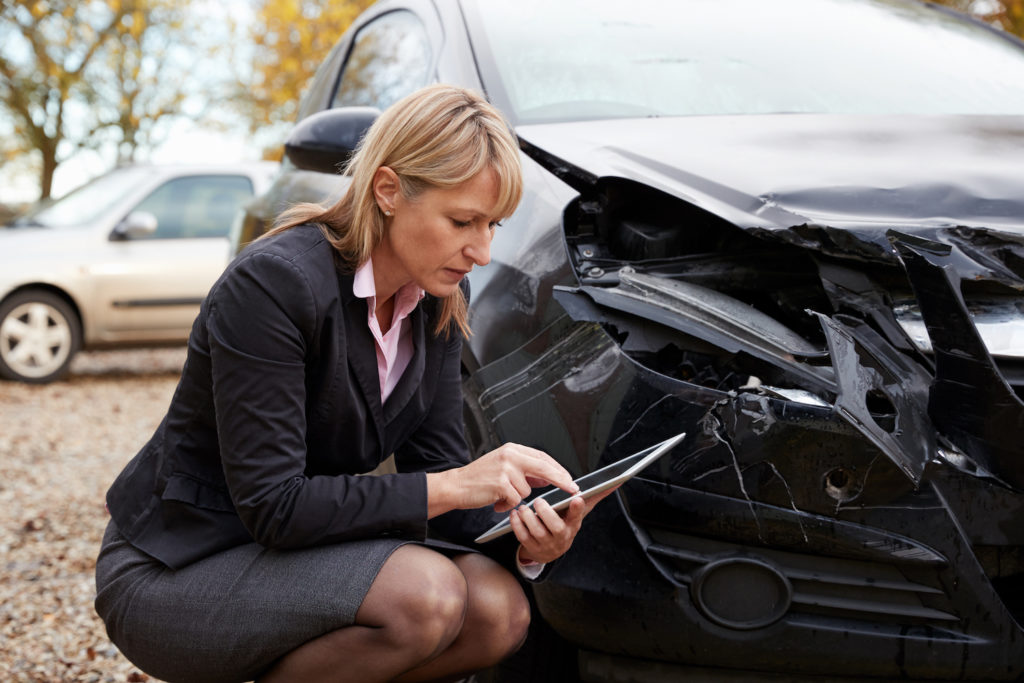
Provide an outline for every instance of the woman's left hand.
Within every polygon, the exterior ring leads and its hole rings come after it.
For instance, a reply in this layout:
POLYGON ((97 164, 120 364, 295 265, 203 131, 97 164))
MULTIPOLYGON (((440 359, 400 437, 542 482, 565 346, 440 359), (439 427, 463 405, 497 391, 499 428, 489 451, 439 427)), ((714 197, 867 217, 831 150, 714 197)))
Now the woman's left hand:
POLYGON ((565 553, 570 547, 585 517, 595 505, 617 489, 614 488, 585 500, 581 498, 574 498, 565 510, 557 513, 544 499, 537 499, 533 504, 534 509, 525 505, 511 511, 510 521, 511 527, 521 546, 520 555, 521 561, 543 563, 551 562, 565 553))

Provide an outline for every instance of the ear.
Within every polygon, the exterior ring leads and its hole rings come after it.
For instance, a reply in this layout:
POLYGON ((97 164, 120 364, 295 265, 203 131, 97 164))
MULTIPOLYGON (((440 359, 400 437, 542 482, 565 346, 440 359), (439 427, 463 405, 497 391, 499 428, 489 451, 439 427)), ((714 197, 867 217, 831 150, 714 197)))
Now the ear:
POLYGON ((377 203, 382 212, 390 211, 394 211, 397 199, 401 191, 399 179, 396 173, 390 167, 384 166, 380 166, 376 171, 373 178, 372 185, 373 192, 377 203))

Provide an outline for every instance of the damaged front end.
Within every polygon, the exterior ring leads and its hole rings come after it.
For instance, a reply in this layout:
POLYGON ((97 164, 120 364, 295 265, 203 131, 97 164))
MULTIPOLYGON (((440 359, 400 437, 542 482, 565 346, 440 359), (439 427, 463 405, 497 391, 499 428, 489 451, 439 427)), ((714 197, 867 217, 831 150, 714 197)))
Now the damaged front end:
POLYGON ((1024 676, 1024 344, 1020 292, 1024 287, 1024 242, 1016 234, 959 229, 843 231, 804 224, 785 229, 741 228, 683 199, 622 178, 574 178, 534 151, 534 156, 580 191, 561 217, 569 270, 556 278, 542 328, 524 343, 468 374, 465 388, 478 443, 514 440, 547 449, 578 476, 683 430, 687 440, 590 515, 572 551, 535 591, 541 613, 560 635, 579 646, 584 674, 609 675, 621 657, 647 659, 650 675, 671 678, 676 667, 724 671, 722 680, 734 680, 735 670, 830 676, 935 679, 1017 680, 1024 676))

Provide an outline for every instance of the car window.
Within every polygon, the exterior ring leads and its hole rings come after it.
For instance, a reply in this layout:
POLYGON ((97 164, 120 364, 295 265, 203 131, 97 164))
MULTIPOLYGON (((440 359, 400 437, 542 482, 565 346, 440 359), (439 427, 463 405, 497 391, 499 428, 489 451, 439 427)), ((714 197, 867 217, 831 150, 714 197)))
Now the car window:
POLYGON ((157 231, 143 239, 169 239, 219 237, 227 237, 235 215, 242 203, 253 195, 253 187, 250 179, 244 176, 218 176, 204 175, 178 178, 164 183, 135 207, 134 211, 149 212, 157 218, 157 231))
POLYGON ((399 10, 382 15, 358 31, 355 37, 353 47, 344 66, 332 107, 353 106, 372 106, 383 110, 405 95, 429 83, 432 53, 425 27, 411 11, 399 10))
POLYGON ((146 167, 127 167, 117 169, 93 180, 46 206, 19 220, 17 224, 34 225, 55 228, 86 227, 99 219, 132 192, 141 190, 141 186, 150 181, 154 171, 146 167))
POLYGON ((343 40, 335 44, 332 48, 328 56, 318 67, 308 88, 301 96, 296 120, 301 120, 308 116, 327 108, 333 97, 338 72, 346 44, 343 40))

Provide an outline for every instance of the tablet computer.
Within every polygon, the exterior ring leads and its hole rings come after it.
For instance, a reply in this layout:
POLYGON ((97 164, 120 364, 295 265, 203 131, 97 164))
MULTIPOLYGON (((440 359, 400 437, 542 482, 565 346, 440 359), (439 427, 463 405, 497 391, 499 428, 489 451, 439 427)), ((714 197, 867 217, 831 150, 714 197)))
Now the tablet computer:
MULTIPOLYGON (((580 490, 577 494, 571 494, 559 488, 555 488, 533 499, 526 505, 532 505, 535 500, 544 499, 557 511, 566 508, 572 499, 577 497, 588 498, 614 487, 633 477, 675 446, 685 437, 685 433, 681 433, 576 479, 575 482, 580 490)), ((509 517, 507 517, 474 540, 478 543, 483 543, 499 537, 511 531, 509 517)))

